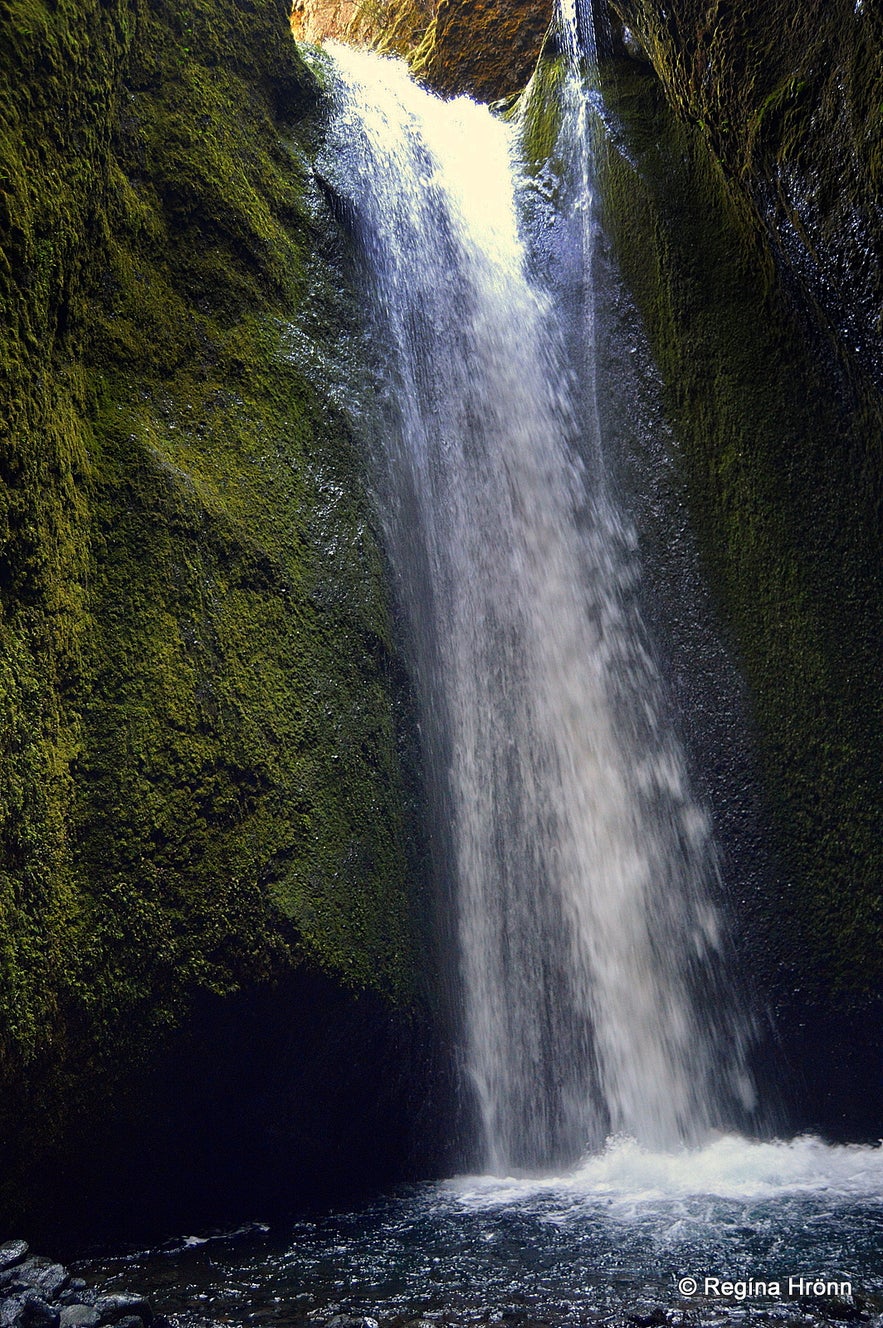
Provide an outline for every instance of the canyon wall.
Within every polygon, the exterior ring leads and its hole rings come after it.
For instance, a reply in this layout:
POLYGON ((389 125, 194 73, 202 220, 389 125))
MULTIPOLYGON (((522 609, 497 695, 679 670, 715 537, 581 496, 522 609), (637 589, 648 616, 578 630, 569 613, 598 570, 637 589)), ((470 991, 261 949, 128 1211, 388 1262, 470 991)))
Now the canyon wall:
MULTIPOLYGON (((409 859, 408 688, 393 645, 383 568, 356 447, 326 366, 351 381, 359 372, 338 353, 359 312, 341 274, 340 233, 311 169, 311 146, 321 131, 321 94, 291 40, 283 4, 70 0, 50 9, 17 0, 5 8, 2 75, 2 440, 0 504, 2 872, 0 876, 0 1214, 18 1225, 78 1222, 83 1236, 113 1184, 102 1136, 126 1138, 144 1222, 170 1168, 197 1113, 191 1104, 214 1083, 216 1119, 224 1119, 224 1084, 253 1052, 255 1079, 230 1098, 255 1120, 261 1069, 302 1086, 302 1134, 289 1132, 288 1179, 320 1169, 324 1147, 345 1167, 347 1139, 321 1130, 328 1092, 388 1064, 370 1041, 407 1045, 417 1006, 414 863, 409 859), (289 1019, 340 1041, 335 1071, 257 1035, 251 1013, 276 989, 289 1019), (231 1035, 210 1076, 204 1058, 157 1103, 164 1055, 208 1009, 231 1035), (147 1096, 167 1132, 148 1149, 147 1096)), ((223 1149, 213 1163, 218 1186, 240 1193, 252 1183, 223 1149)))

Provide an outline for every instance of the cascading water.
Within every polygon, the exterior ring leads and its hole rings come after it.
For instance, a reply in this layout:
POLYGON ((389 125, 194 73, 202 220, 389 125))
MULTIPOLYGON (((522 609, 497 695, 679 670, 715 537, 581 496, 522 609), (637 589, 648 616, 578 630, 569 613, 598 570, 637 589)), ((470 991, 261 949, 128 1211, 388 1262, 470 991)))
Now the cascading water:
POLYGON ((384 429, 377 469, 386 540, 411 643, 425 747, 449 821, 460 960, 466 1066, 477 1097, 487 1167, 537 1169, 577 1157, 612 1133, 629 1133, 650 1147, 695 1142, 752 1107, 741 1028, 720 981, 722 926, 714 902, 718 870, 706 816, 691 798, 677 741, 662 725, 660 684, 632 596, 637 569, 631 536, 605 481, 596 412, 578 408, 586 395, 569 366, 555 308, 529 275, 517 210, 517 131, 466 99, 445 103, 416 87, 399 62, 335 45, 332 56, 342 85, 324 170, 353 206, 369 271, 384 429))

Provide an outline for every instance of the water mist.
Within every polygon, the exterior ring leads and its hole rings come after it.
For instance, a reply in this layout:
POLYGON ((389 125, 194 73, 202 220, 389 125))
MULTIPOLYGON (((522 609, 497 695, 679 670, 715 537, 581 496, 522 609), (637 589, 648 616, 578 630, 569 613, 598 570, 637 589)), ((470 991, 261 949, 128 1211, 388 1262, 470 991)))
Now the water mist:
MULTIPOLYGON (((742 1120, 753 1103, 741 1017, 721 973, 725 939, 718 907, 718 863, 707 816, 691 795, 677 738, 664 726, 661 685, 632 591, 639 572, 632 533, 607 484, 595 396, 591 298, 584 300, 584 360, 575 373, 557 306, 532 277, 519 221, 518 129, 465 98, 445 103, 415 86, 401 63, 335 45, 332 55, 341 84, 324 167, 357 216, 370 302, 384 438, 374 462, 386 544, 410 647, 425 751, 449 823, 465 1064, 475 1094, 485 1165, 493 1171, 536 1170, 575 1161, 611 1134, 629 1134, 650 1148, 700 1142, 715 1128, 742 1120)), ((563 159, 585 174, 572 194, 583 198, 586 287, 592 273, 591 169, 575 61, 563 117, 563 159)))

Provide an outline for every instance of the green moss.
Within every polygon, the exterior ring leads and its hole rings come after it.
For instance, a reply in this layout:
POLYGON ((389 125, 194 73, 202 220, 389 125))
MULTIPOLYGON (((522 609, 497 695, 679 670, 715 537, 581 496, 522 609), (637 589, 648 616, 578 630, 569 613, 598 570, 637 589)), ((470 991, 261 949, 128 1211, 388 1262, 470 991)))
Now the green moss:
POLYGON ((9 226, 0 279, 6 317, 0 351, 3 396, 0 693, 3 870, 0 874, 0 1076, 4 1084, 5 1210, 12 1212, 23 1157, 62 1137, 76 1112, 93 1113, 132 1060, 151 1053, 202 992, 231 993, 305 962, 400 1001, 410 999, 413 967, 403 790, 394 717, 401 693, 377 544, 358 458, 343 415, 298 362, 290 319, 330 348, 356 316, 338 273, 335 226, 310 195, 308 159, 318 92, 289 38, 283 5, 193 3, 7 4, 12 37, 2 50, 2 204, 9 226))
POLYGON ((530 82, 510 112, 510 116, 517 117, 521 125, 522 152, 530 173, 537 174, 548 162, 557 167, 556 153, 561 131, 561 88, 567 73, 566 57, 559 50, 550 50, 551 43, 547 42, 530 82))

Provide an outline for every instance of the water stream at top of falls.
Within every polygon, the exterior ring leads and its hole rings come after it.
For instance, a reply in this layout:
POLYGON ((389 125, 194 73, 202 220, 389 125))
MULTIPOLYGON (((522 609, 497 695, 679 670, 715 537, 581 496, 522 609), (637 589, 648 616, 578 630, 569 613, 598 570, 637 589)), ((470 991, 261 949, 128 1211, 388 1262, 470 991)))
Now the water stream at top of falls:
MULTIPOLYGON (((365 268, 381 425, 374 460, 379 508, 416 685, 424 753, 449 862, 465 1067, 474 1092, 485 1166, 494 1172, 535 1171, 574 1161, 615 1133, 655 1148, 700 1143, 713 1129, 744 1121, 755 1100, 745 1061, 745 1024, 726 978, 726 939, 719 906, 719 866, 707 816, 691 794, 679 741, 666 725, 664 692, 633 592, 640 573, 633 534, 607 480, 595 382, 591 295, 582 299, 582 363, 573 363, 559 307, 534 274, 519 219, 518 130, 467 99, 444 102, 416 86, 400 62, 333 44, 337 102, 322 168, 353 211, 365 268)), ((585 285, 591 272, 591 162, 578 142, 569 157, 580 162, 585 285)), ((580 126, 566 113, 562 133, 579 136, 580 126)))

